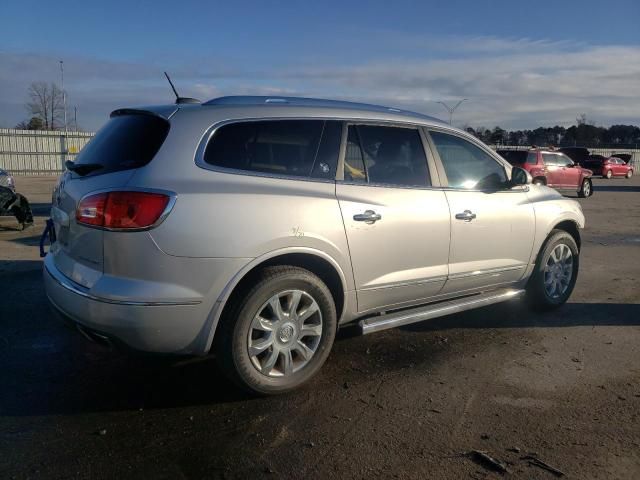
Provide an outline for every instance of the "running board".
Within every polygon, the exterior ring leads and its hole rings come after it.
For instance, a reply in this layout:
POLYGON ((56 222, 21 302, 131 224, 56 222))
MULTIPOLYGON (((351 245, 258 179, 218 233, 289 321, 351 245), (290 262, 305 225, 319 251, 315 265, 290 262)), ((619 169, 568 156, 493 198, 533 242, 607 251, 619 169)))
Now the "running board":
POLYGON ((461 298, 442 302, 430 305, 418 307, 408 310, 404 310, 378 316, 366 318, 360 321, 359 325, 363 334, 367 334, 418 322, 448 315, 517 298, 523 295, 526 291, 522 290, 506 289, 461 298))

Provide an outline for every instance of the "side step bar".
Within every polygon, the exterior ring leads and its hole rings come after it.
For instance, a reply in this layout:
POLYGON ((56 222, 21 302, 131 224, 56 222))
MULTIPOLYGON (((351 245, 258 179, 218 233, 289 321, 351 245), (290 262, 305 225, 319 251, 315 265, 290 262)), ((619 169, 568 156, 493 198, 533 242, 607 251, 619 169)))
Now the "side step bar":
POLYGON ((526 292, 524 290, 504 289, 475 295, 410 309, 367 318, 360 321, 359 325, 363 334, 367 334, 439 317, 497 303, 520 297, 526 292))

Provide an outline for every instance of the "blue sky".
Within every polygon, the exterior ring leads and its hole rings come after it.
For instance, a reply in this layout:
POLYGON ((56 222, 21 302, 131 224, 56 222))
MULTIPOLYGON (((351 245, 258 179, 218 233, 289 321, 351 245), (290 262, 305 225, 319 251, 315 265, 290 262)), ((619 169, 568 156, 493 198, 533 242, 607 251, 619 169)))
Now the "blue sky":
POLYGON ((71 107, 78 106, 80 125, 93 130, 105 121, 109 111, 124 105, 163 103, 172 98, 161 72, 168 69, 181 94, 205 99, 226 94, 287 94, 349 99, 394 105, 444 117, 443 109, 436 101, 469 98, 456 114, 455 124, 524 128, 555 124, 570 125, 581 112, 598 124, 640 123, 640 31, 635 23, 640 19, 639 0, 537 2, 495 1, 277 2, 265 0, 261 2, 119 2, 11 2, 0 7, 4 21, 0 34, 0 126, 11 126, 28 116, 24 108, 27 86, 33 81, 59 81, 59 58, 65 61, 65 83, 71 107))

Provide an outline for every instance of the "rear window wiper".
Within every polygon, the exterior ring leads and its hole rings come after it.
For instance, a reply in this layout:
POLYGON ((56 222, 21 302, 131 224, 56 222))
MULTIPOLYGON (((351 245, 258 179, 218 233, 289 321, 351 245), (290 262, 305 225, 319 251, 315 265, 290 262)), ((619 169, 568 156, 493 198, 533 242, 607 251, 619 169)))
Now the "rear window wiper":
POLYGON ((83 164, 76 164, 68 159, 65 163, 65 167, 69 170, 81 176, 84 176, 94 171, 104 168, 103 165, 95 163, 83 164))

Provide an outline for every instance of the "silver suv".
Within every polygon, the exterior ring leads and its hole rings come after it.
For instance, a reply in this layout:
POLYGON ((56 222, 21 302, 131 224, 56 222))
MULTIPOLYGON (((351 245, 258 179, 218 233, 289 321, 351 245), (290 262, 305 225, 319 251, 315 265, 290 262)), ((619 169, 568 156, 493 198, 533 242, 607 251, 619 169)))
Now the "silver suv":
POLYGON ((43 263, 46 291, 52 305, 91 339, 147 352, 203 355, 214 352, 223 370, 243 388, 266 395, 294 389, 312 377, 327 359, 338 327, 356 324, 365 334, 524 296, 539 310, 563 305, 575 285, 584 217, 579 204, 544 186, 531 185, 529 173, 513 167, 473 137, 438 120, 398 109, 344 102, 297 98, 225 97, 202 103, 117 110, 61 177, 53 198, 52 214, 57 239, 43 263))

